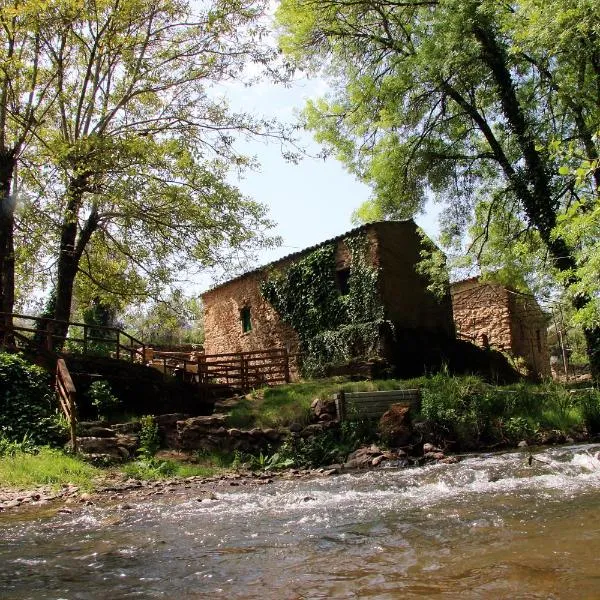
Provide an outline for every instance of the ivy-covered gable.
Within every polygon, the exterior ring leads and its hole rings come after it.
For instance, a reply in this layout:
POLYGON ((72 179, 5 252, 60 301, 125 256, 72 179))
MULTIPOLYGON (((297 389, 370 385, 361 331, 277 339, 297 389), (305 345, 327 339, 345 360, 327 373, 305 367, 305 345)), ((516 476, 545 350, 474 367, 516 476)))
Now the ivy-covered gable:
POLYGON ((272 273, 261 285, 261 294, 274 308, 284 322, 289 324, 297 333, 303 357, 302 365, 305 375, 318 375, 323 373, 327 366, 345 363, 353 359, 366 359, 377 355, 380 342, 380 333, 384 320, 384 309, 378 293, 378 269, 369 261, 369 239, 363 233, 348 237, 344 241, 350 253, 350 267, 344 289, 340 289, 339 279, 336 275, 336 243, 332 242, 321 246, 293 263, 283 273, 272 273))

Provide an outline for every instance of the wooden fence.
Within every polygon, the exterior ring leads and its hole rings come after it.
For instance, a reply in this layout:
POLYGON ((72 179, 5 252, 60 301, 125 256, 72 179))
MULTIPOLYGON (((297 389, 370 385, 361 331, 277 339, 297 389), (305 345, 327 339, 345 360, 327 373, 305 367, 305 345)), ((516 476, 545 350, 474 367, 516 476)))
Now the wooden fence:
POLYGON ((76 390, 64 359, 60 358, 57 361, 55 384, 61 408, 69 424, 72 447, 73 452, 77 453, 77 440, 76 431, 77 421, 76 398, 76 390))
POLYGON ((5 313, 0 313, 0 341, 5 345, 10 345, 18 349, 35 349, 41 345, 45 350, 54 351, 57 345, 63 342, 63 336, 57 332, 67 324, 67 349, 63 349, 64 353, 74 352, 86 355, 103 354, 119 359, 128 360, 132 362, 144 362, 145 344, 118 328, 94 325, 76 322, 65 322, 47 318, 16 314, 12 314, 7 321, 5 313))
POLYGON ((152 365, 165 373, 180 376, 185 380, 198 383, 202 386, 225 386, 247 391, 254 388, 266 385, 276 385, 290 382, 290 361, 295 357, 289 354, 285 348, 280 348, 248 352, 207 355, 199 354, 193 358, 190 353, 154 351, 152 365))
POLYGON ((339 420, 355 419, 355 418, 372 420, 379 419, 392 405, 399 404, 414 408, 418 408, 420 401, 420 391, 417 389, 403 389, 399 390, 356 392, 351 393, 347 392, 341 392, 334 395, 339 420))

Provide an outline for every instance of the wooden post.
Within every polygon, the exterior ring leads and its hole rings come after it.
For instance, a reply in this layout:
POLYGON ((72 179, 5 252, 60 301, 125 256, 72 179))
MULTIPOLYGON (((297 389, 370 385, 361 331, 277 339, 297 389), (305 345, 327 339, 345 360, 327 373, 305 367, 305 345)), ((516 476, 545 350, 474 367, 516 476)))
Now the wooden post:
POLYGON ((52 323, 47 321, 46 326, 46 346, 47 350, 51 352, 53 351, 52 334, 52 323))
POLYGON ((56 379, 56 389, 58 393, 61 407, 69 423, 71 440, 73 452, 77 454, 78 448, 76 431, 77 421, 76 396, 76 390, 64 359, 60 358, 57 362, 56 379))
POLYGON ((243 391, 248 391, 247 368, 247 359, 244 358, 243 352, 240 356, 240 364, 241 386, 243 391))
POLYGON ((290 379, 289 358, 289 353, 287 347, 285 347, 284 350, 284 371, 285 381, 286 383, 290 383, 290 379))
POLYGON ((345 420, 345 400, 344 393, 343 391, 333 395, 333 398, 335 402, 337 415, 340 422, 345 420))
POLYGON ((197 357, 198 379, 199 383, 204 383, 208 381, 206 363, 206 359, 205 355, 198 355, 197 357))

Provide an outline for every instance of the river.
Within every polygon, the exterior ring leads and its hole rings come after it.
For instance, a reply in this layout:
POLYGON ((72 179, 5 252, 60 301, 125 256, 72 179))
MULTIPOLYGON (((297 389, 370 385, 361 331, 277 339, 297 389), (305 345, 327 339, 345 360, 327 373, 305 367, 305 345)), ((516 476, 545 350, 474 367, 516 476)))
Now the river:
POLYGON ((201 503, 190 489, 189 496, 136 501, 132 510, 120 510, 115 506, 80 506, 72 513, 21 519, 0 515, 0 599, 26 599, 224 598, 283 599, 355 598, 393 599, 398 598, 600 598, 600 445, 580 445, 539 450, 529 466, 527 451, 466 457, 457 464, 440 464, 404 469, 391 468, 308 480, 279 480, 267 486, 238 487, 201 503))

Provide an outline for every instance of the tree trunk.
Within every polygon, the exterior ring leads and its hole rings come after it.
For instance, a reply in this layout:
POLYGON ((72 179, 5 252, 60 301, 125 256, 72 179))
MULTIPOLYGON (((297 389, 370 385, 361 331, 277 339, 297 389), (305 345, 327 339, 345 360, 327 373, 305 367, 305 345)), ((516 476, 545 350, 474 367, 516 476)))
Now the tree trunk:
MULTIPOLYGON (((11 194, 11 185, 15 166, 14 155, 9 152, 1 152, 0 157, 0 312, 5 314, 1 315, 3 330, 9 330, 12 325, 12 318, 8 315, 13 312, 14 302, 14 271, 15 267, 14 244, 14 215, 15 201, 11 194)), ((10 343, 12 338, 10 334, 0 339, 0 343, 10 343)))
POLYGON ((55 300, 54 319, 60 322, 54 324, 54 333, 56 337, 54 343, 54 350, 62 349, 68 330, 68 323, 70 319, 74 285, 81 257, 99 223, 97 209, 93 209, 78 236, 78 218, 82 205, 87 179, 83 176, 71 179, 68 192, 69 198, 67 208, 61 229, 59 256, 57 267, 57 278, 54 290, 55 300))

